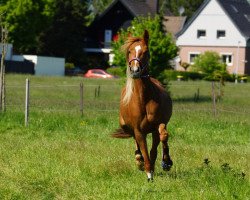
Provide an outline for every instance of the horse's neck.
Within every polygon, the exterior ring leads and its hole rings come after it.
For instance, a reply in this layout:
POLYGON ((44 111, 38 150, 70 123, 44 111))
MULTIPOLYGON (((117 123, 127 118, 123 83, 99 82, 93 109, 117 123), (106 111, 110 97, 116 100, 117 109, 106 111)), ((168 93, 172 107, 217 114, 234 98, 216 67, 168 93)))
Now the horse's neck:
POLYGON ((134 82, 134 92, 141 100, 145 100, 145 98, 148 93, 150 93, 150 87, 151 89, 150 85, 151 83, 150 78, 145 78, 141 79, 135 79, 134 82))

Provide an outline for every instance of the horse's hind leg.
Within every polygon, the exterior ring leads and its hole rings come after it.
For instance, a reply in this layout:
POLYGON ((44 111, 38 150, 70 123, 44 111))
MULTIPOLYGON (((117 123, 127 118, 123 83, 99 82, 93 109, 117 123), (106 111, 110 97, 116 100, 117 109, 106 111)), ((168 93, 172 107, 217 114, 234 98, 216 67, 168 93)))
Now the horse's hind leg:
POLYGON ((136 163, 139 170, 144 171, 144 160, 139 146, 137 142, 135 141, 136 148, 135 153, 136 163))
POLYGON ((169 171, 171 167, 173 164, 172 160, 171 159, 169 154, 168 137, 168 133, 166 129, 166 125, 164 124, 160 124, 159 127, 160 140, 161 140, 163 148, 163 149, 162 166, 163 170, 169 171))

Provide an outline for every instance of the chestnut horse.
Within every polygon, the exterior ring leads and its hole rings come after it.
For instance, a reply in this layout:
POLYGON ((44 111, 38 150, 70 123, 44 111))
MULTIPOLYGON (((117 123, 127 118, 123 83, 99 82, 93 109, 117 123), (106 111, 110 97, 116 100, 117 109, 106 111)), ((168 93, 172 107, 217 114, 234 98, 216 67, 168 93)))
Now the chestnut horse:
POLYGON ((127 74, 126 87, 124 87, 121 94, 120 113, 120 128, 111 136, 118 138, 123 138, 134 137, 136 145, 135 158, 136 156, 136 162, 140 170, 145 170, 148 180, 153 180, 153 176, 157 154, 157 148, 161 140, 163 146, 162 167, 165 170, 170 170, 173 163, 169 155, 168 138, 167 124, 169 121, 172 114, 172 100, 159 81, 150 77, 149 74, 149 52, 148 45, 149 35, 146 29, 142 38, 138 37, 129 37, 122 48, 126 51, 127 67, 127 74), (146 139, 148 133, 152 133, 152 148, 149 156, 146 139))

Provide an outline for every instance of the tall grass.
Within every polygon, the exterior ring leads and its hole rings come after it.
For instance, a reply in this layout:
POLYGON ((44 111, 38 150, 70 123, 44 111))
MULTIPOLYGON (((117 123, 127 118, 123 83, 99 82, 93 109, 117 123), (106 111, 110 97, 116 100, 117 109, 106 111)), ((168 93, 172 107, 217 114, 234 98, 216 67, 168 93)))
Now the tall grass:
MULTIPOLYGON (((17 103, 17 99, 24 99, 23 85, 25 81, 25 76, 9 75, 7 79, 7 102, 9 106, 6 113, 0 115, 0 199, 186 199, 219 199, 249 199, 250 193, 249 175, 250 163, 249 159, 250 151, 249 143, 250 135, 250 122, 249 118, 250 104, 250 84, 226 84, 223 100, 217 103, 218 111, 216 117, 213 116, 212 103, 210 99, 211 85, 207 82, 172 82, 170 88, 174 103, 174 113, 169 125, 171 135, 169 143, 174 165, 170 172, 163 172, 160 166, 161 146, 156 164, 155 179, 153 183, 147 183, 145 174, 137 170, 134 158, 134 144, 132 139, 124 140, 113 139, 108 136, 118 127, 118 111, 119 95, 123 80, 93 80, 78 78, 59 78, 37 77, 31 76, 31 99, 32 103, 29 126, 25 129, 24 124, 23 107, 11 107, 12 102, 17 103), (84 114, 81 118, 78 107, 79 95, 79 84, 83 80, 85 92, 84 101, 90 104, 84 108, 84 114), (194 103, 193 98, 198 87, 200 91, 200 101, 194 103), (100 97, 95 97, 94 88, 100 85, 102 90, 100 97), (33 86, 51 86, 49 88, 33 86), (21 88, 15 92, 16 88, 21 88)), ((148 142, 150 147, 150 135, 148 142)))

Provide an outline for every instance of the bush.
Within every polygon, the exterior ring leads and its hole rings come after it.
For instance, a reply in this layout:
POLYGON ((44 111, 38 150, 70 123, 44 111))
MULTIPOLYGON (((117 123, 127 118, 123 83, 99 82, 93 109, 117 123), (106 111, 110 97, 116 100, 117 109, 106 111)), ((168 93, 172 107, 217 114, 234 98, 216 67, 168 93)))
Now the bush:
POLYGON ((220 56, 217 52, 211 51, 207 51, 195 58, 194 63, 195 64, 191 66, 191 70, 199 72, 200 71, 204 73, 205 75, 204 79, 206 80, 213 81, 221 81, 223 82, 228 75, 228 73, 226 69, 226 65, 225 63, 221 61, 221 57, 220 56))
POLYGON ((171 80, 177 80, 179 78, 182 80, 202 80, 204 78, 204 74, 203 74, 196 72, 182 71, 168 70, 164 70, 162 74, 159 77, 159 78, 163 83, 171 80))
POLYGON ((73 63, 65 63, 65 69, 74 69, 75 67, 73 63))
POLYGON ((131 23, 133 24, 126 30, 120 30, 118 40, 112 43, 113 51, 114 55, 115 55, 113 63, 114 65, 126 68, 126 61, 124 51, 121 51, 121 47, 126 40, 128 36, 137 36, 141 37, 146 29, 149 33, 149 43, 148 45, 151 56, 149 62, 150 70, 150 74, 158 79, 158 75, 166 68, 170 68, 169 60, 173 59, 177 54, 178 49, 174 42, 173 37, 169 34, 165 34, 162 24, 162 20, 160 16, 157 15, 153 17, 149 16, 147 17, 141 17, 135 18, 131 23))
POLYGON ((250 82, 250 76, 247 76, 247 82, 250 82))
MULTIPOLYGON (((160 74, 159 79, 161 82, 165 84, 166 83, 169 81, 178 80, 178 78, 181 80, 187 81, 188 80, 206 80, 211 81, 211 79, 207 78, 205 74, 204 73, 185 71, 166 70, 164 70, 163 73, 160 74)), ((224 80, 230 82, 234 82, 236 77, 235 74, 225 74, 224 80)), ((238 78, 238 82, 241 82, 242 80, 245 82, 250 82, 250 76, 243 75, 239 75, 238 78)))
POLYGON ((111 74, 115 76, 121 77, 125 77, 126 75, 126 74, 123 68, 119 67, 111 67, 113 68, 108 68, 106 71, 111 74))
MULTIPOLYGON (((250 80, 250 76, 244 75, 238 75, 238 82, 243 82, 241 81, 245 82, 249 82, 250 80)), ((225 77, 225 81, 231 82, 235 82, 236 76, 235 74, 229 74, 225 77)))

